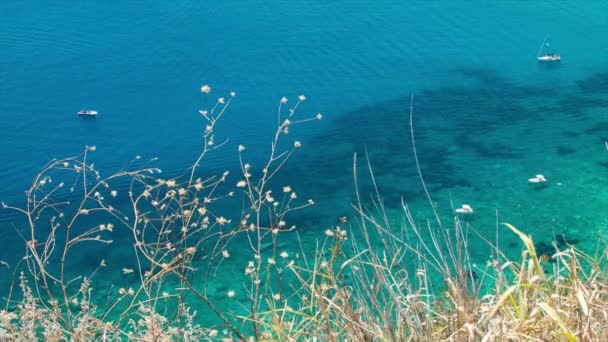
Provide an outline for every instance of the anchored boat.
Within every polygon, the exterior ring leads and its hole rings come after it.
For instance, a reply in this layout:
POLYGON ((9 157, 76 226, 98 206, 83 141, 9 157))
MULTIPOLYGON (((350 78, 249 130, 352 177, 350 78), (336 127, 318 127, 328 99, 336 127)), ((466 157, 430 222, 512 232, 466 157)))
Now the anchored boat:
POLYGON ((97 111, 93 110, 82 110, 76 113, 79 115, 82 116, 95 116, 99 113, 97 111))
POLYGON ((538 56, 537 59, 540 62, 553 62, 560 61, 561 58, 559 54, 544 54, 546 55, 538 56))
POLYGON ((543 51, 545 47, 549 47, 549 43, 547 42, 548 36, 543 40, 543 41, 537 55, 537 61, 542 62, 559 62, 561 59, 560 55, 555 53, 543 53, 543 51))

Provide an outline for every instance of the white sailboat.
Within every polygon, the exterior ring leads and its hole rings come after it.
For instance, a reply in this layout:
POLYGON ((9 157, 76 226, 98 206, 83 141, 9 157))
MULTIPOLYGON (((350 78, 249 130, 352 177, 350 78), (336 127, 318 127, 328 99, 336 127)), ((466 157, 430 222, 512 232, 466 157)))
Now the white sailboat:
POLYGON ((537 60, 540 62, 557 62, 561 60, 561 58, 559 54, 551 53, 543 53, 545 46, 549 47, 549 43, 547 42, 548 36, 543 40, 543 41, 537 55, 537 60))
POLYGON ((82 116, 95 116, 99 113, 97 111, 93 110, 82 110, 76 113, 79 115, 82 116))

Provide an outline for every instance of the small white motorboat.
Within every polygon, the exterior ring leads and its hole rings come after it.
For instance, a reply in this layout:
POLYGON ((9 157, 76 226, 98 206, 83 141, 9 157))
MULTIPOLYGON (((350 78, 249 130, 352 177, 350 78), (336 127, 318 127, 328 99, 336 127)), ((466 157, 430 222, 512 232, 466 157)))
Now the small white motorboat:
POLYGON ((547 179, 542 174, 538 174, 534 177, 527 180, 531 183, 540 183, 547 182, 547 179))
POLYGON ((471 206, 467 204, 464 204, 460 207, 462 208, 455 209, 456 214, 457 213, 464 214, 471 214, 474 212, 471 206))
POLYGON ((79 115, 84 116, 95 116, 99 113, 97 111, 93 110, 82 110, 76 113, 79 115))

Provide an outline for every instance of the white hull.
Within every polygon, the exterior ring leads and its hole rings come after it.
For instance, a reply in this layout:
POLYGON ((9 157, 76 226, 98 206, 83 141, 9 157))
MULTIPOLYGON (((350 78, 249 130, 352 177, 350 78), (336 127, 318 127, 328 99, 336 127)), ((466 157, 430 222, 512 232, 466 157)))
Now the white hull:
POLYGON ((537 60, 540 62, 554 62, 562 60, 560 59, 562 58, 558 55, 545 55, 537 57, 537 60))
POLYGON ((82 110, 76 113, 79 115, 84 116, 95 116, 99 113, 97 111, 91 110, 82 110))
POLYGON ((464 214, 472 214, 473 212, 473 210, 471 206, 467 204, 463 204, 460 208, 455 209, 456 214, 457 213, 464 214))
POLYGON ((532 183, 540 183, 547 182, 547 179, 542 174, 538 174, 533 178, 528 179, 529 182, 532 183))

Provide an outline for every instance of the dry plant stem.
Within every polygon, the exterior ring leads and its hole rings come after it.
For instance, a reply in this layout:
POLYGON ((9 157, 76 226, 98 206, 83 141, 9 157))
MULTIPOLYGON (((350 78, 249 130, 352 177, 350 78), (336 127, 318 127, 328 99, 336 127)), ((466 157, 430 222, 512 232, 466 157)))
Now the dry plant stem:
POLYGON ((419 177, 420 180, 426 195, 429 203, 432 208, 439 227, 442 227, 441 221, 437 211, 436 206, 432 199, 424 181, 417 154, 414 135, 413 114, 413 108, 414 96, 415 95, 411 94, 409 119, 411 140, 414 157, 419 177))
POLYGON ((214 112, 219 104, 219 101, 216 105, 211 111, 208 117, 206 115, 205 118, 209 121, 209 125, 204 134, 204 142, 203 149, 199 156, 193 165, 188 183, 188 186, 191 186, 194 179, 194 176, 196 169, 200 164, 204 157, 209 151, 209 139, 217 122, 221 118, 232 101, 232 96, 226 104, 226 105, 222 107, 219 114, 215 117, 213 116, 214 112))

